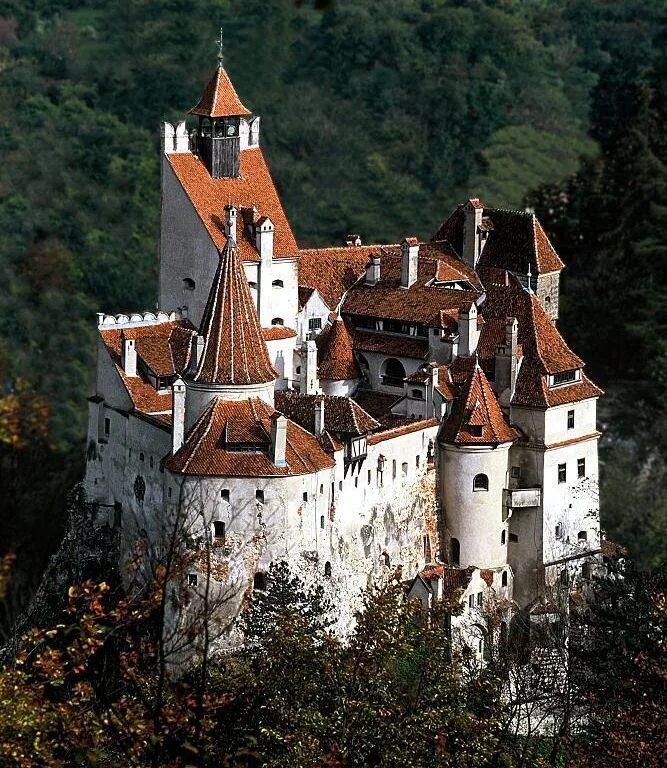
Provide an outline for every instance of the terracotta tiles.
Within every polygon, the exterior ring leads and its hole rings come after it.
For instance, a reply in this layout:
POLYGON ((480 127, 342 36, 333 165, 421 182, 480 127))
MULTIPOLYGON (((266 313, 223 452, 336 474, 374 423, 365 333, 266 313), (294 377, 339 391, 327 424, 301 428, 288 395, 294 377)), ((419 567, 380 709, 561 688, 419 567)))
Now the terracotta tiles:
POLYGON ((201 333, 205 340, 194 381, 219 384, 255 384, 273 381, 278 377, 271 364, 243 266, 238 258, 236 244, 230 239, 222 252, 202 320, 201 333))
POLYGON ((409 421, 398 426, 374 433, 368 437, 368 445, 378 444, 387 440, 418 431, 438 426, 440 422, 435 418, 409 421))
POLYGON ((271 458, 271 418, 276 411, 258 398, 239 401, 226 401, 221 398, 215 398, 188 434, 184 444, 179 451, 166 462, 167 468, 172 472, 186 475, 242 477, 278 476, 310 473, 334 467, 336 463, 324 450, 316 438, 293 422, 287 421, 286 467, 276 467, 271 458))
POLYGON ((315 430, 315 408, 318 403, 324 400, 324 426, 327 431, 337 435, 362 435, 379 428, 380 424, 367 413, 352 399, 345 397, 317 395, 303 395, 289 392, 276 392, 275 399, 276 408, 288 418, 299 424, 313 434, 315 430))
POLYGON ((274 325, 269 328, 262 328, 262 336, 265 341, 271 341, 297 337, 297 331, 285 326, 274 325))
MULTIPOLYGON (((307 288, 317 289, 331 311, 336 309, 343 295, 365 272, 365 268, 372 254, 378 253, 380 245, 313 249, 299 250, 299 281, 300 291, 307 288)), ((306 295, 304 291, 303 298, 307 300, 306 295)))
MULTIPOLYGON (((240 178, 212 178, 203 163, 192 153, 181 153, 167 154, 166 158, 218 249, 222 250, 226 240, 224 232, 225 206, 230 203, 238 208, 256 206, 260 214, 268 216, 275 226, 274 253, 277 258, 296 256, 297 245, 262 152, 260 148, 249 148, 240 152, 240 178)), ((238 217, 236 239, 242 261, 259 261, 259 255, 243 224, 243 216, 238 217)))
POLYGON ((319 364, 318 373, 320 379, 337 381, 359 379, 361 374, 353 352, 353 339, 343 319, 339 317, 324 329, 317 339, 319 364))
POLYGON ((207 85, 199 102, 190 110, 190 114, 215 118, 233 116, 246 116, 252 114, 241 102, 227 73, 222 66, 219 66, 207 85))
POLYGON ((391 414, 391 408, 402 396, 393 395, 375 391, 358 389, 354 396, 355 402, 375 419, 383 423, 386 416, 391 414))
POLYGON ((496 398, 482 369, 476 366, 468 382, 464 385, 448 419, 443 424, 440 436, 443 442, 457 444, 497 444, 514 441, 519 434, 506 422, 496 398))
POLYGON ((450 599, 465 591, 471 581, 475 568, 471 567, 465 569, 452 567, 442 564, 435 564, 433 565, 427 565, 420 573, 421 578, 425 580, 430 585, 431 580, 440 579, 442 582, 442 596, 450 599))
POLYGON ((387 355, 405 357, 421 360, 425 359, 428 354, 428 342, 424 339, 419 339, 412 337, 404 337, 368 331, 355 330, 353 334, 354 350, 361 352, 379 352, 387 355))

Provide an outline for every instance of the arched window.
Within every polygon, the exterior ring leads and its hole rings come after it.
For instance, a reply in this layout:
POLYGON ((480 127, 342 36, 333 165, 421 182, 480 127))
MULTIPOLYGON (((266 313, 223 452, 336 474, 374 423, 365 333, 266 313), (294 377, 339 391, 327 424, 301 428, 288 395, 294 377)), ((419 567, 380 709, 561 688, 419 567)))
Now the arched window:
POLYGON ((423 399, 423 392, 419 389, 412 389, 411 392, 411 397, 415 399, 423 399))
POLYGON ((221 521, 214 521, 214 535, 217 540, 225 541, 225 523, 221 521))
POLYGON ((382 553, 382 557, 383 561, 385 567, 390 568, 391 566, 391 562, 389 554, 386 551, 382 553))
POLYGON ((332 572, 332 568, 331 564, 328 560, 325 564, 324 570, 324 574, 326 578, 331 578, 332 572))
POLYGON ((266 572, 259 571, 255 573, 253 580, 253 590, 262 591, 266 591, 268 581, 266 572))
POLYGON ((195 282, 193 279, 189 278, 184 278, 182 282, 183 288, 183 290, 190 291, 194 291, 196 286, 195 282))
POLYGON ((579 531, 578 536, 578 541, 583 542, 587 541, 587 532, 585 531, 579 531))
POLYGON ((301 366, 297 366, 295 370, 296 375, 300 375, 301 371, 301 366))
POLYGON ((382 364, 382 381, 383 385, 396 388, 403 388, 403 381, 406 376, 405 370, 402 364, 399 360, 393 358, 389 358, 382 364))
POLYGON ((458 566, 460 563, 460 543, 458 539, 452 537, 451 542, 451 557, 452 565, 458 566))
POLYGON ((507 571, 503 571, 501 579, 501 583, 503 587, 507 587, 508 585, 508 578, 507 571))
POLYGON ((280 317, 276 317, 271 320, 271 324, 275 326, 276 325, 284 325, 284 319, 280 317))
POLYGON ((272 281, 272 286, 275 288, 283 288, 284 286, 283 280, 277 279, 272 281))
POLYGON ((488 491, 489 487, 488 475, 482 473, 475 476, 473 480, 473 491, 488 491))

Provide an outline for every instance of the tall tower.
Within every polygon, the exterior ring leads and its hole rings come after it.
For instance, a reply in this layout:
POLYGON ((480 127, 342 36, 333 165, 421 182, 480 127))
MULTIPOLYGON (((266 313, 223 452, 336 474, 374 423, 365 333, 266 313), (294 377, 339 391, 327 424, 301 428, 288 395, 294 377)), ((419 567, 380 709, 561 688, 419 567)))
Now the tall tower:
POLYGON ((215 73, 208 83, 202 96, 196 106, 191 109, 189 114, 198 116, 198 124, 195 136, 195 151, 204 163, 212 178, 232 178, 240 176, 241 126, 241 118, 252 114, 241 102, 223 66, 222 30, 219 39, 218 65, 215 73))

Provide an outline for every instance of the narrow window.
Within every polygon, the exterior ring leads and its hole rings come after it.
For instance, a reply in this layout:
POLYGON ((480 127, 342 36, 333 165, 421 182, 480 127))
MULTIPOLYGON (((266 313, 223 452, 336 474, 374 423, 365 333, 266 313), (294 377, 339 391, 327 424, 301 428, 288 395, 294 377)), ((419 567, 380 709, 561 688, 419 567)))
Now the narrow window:
POLYGON ((519 466, 512 466, 511 471, 511 477, 514 479, 519 479, 521 474, 521 471, 519 466))
POLYGON ((225 541, 225 523, 221 521, 214 521, 214 535, 216 540, 220 540, 225 541))
POLYGON ((303 501, 306 502, 308 501, 308 494, 307 492, 303 492, 303 501))
POLYGON ((320 484, 319 492, 321 496, 324 492, 324 489, 323 484, 320 484))
POLYGON ((397 471, 397 463, 395 459, 392 462, 392 479, 396 479, 397 471))
POLYGON ((107 436, 111 435, 110 434, 110 418, 105 418, 104 421, 104 434, 107 436))
POLYGON ((323 514, 320 518, 320 528, 323 529, 324 529, 325 525, 325 517, 323 514))
POLYGON ((425 535, 423 538, 424 554, 424 559, 426 563, 431 562, 431 544, 429 535, 425 535))
POLYGON ((501 545, 505 545, 506 541, 506 531, 504 528, 501 532, 501 545))
POLYGON ((168 489, 168 498, 172 498, 172 489, 170 486, 168 489))
POLYGON ((403 462, 402 465, 402 474, 404 478, 407 477, 408 473, 408 464, 407 462, 403 462))
POLYGON ((585 463, 585 458, 580 458, 577 462, 577 468, 578 478, 582 478, 585 477, 586 472, 585 463))
POLYGON ((558 464, 558 483, 565 483, 567 479, 566 464, 565 463, 561 464, 558 464))
POLYGON ((390 557, 388 553, 386 551, 382 553, 382 556, 385 567, 389 568, 391 565, 390 557))
POLYGON ((257 591, 266 591, 267 587, 267 573, 260 571, 255 573, 253 580, 253 589, 257 591))
POLYGON ((263 504, 264 502, 264 491, 257 488, 256 493, 256 501, 263 504))
POLYGON ((416 455, 415 460, 415 464, 416 468, 419 468, 420 466, 420 456, 418 455, 416 455))
POLYGON ((506 571, 503 571, 501 579, 501 583, 503 587, 507 587, 508 585, 508 576, 506 571))
POLYGON ((331 578, 332 572, 332 568, 331 564, 328 560, 325 564, 324 573, 325 577, 327 578, 331 578))
POLYGON ((370 486, 372 479, 372 474, 371 470, 368 470, 367 475, 367 481, 370 486))
POLYGON ((578 534, 578 541, 583 542, 587 541, 587 532, 585 531, 580 531, 578 534))
POLYGON ((567 415, 567 428, 569 429, 573 429, 575 425, 575 411, 573 410, 568 410, 567 415))
POLYGON ((197 586, 198 581, 198 577, 197 574, 195 574, 189 573, 187 579, 188 577, 188 586, 192 587, 197 586))
POLYGON ((150 468, 153 468, 154 466, 154 457, 152 456, 149 457, 149 462, 150 468))
POLYGON ((342 491, 343 489, 343 481, 341 480, 338 485, 339 489, 339 491, 342 491))
POLYGON ((356 489, 358 486, 358 476, 356 476, 354 481, 355 487, 356 489))
POLYGON ((460 565, 460 543, 458 539, 452 537, 451 542, 451 556, 452 564, 456 566, 460 565))
POLYGON ((143 462, 144 462, 145 459, 144 454, 143 452, 140 452, 139 457, 140 461, 143 462))
POLYGON ((482 606, 482 602, 483 596, 482 592, 478 592, 480 593, 477 593, 477 606, 480 607, 482 606))
POLYGON ((560 524, 555 525, 555 538, 559 539, 562 535, 562 529, 560 524))
POLYGON ((474 477, 473 482, 473 491, 488 491, 489 485, 488 476, 485 474, 479 474, 474 477))
POLYGON ((222 501, 229 502, 230 498, 230 490, 228 489, 222 489, 220 493, 222 501))
POLYGON ((474 598, 475 600, 474 593, 473 595, 469 595, 468 600, 468 606, 470 609, 474 608, 474 598))

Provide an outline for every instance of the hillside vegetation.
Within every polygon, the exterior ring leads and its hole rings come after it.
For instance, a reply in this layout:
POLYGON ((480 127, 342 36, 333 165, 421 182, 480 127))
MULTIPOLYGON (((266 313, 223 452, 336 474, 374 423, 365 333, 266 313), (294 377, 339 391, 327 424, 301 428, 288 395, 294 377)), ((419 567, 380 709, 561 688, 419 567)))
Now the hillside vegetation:
MULTIPOLYGON (((81 471, 86 396, 94 364, 95 311, 149 308, 155 305, 159 203, 159 121, 179 118, 195 102, 215 63, 215 39, 220 21, 225 29, 227 67, 243 101, 262 117, 263 144, 300 244, 338 243, 347 231, 361 232, 364 241, 391 241, 405 235, 428 236, 456 203, 474 194, 495 206, 535 205, 566 263, 563 329, 604 385, 619 378, 633 385, 617 399, 628 418, 622 424, 616 408, 608 418, 626 442, 613 454, 610 473, 622 489, 646 461, 633 440, 638 426, 652 433, 664 417, 665 347, 665 216, 664 61, 657 58, 664 43, 665 1, 646 4, 637 0, 337 0, 302 3, 291 0, 133 0, 8 0, 0 3, 0 277, 0 415, 0 477, 3 541, 27 557, 22 562, 41 562, 58 538, 64 489, 81 471), (44 536, 25 536, 37 523, 44 536)), ((648 482, 654 530, 664 532, 666 515, 652 475, 648 482)))

